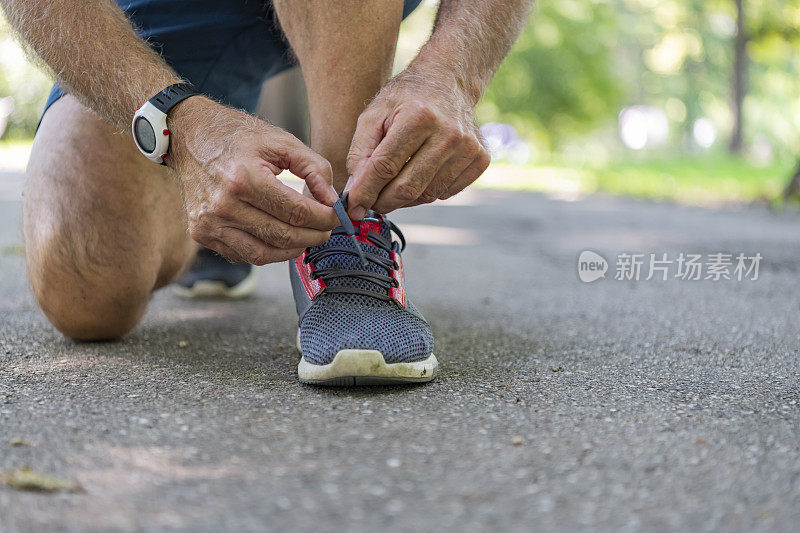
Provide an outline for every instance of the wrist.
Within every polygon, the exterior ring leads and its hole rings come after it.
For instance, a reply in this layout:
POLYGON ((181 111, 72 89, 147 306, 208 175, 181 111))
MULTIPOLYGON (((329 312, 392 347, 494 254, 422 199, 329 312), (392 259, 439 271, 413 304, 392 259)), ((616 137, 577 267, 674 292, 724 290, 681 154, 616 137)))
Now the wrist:
POLYGON ((170 134, 170 147, 164 163, 171 168, 176 169, 189 153, 188 146, 203 116, 208 113, 208 104, 215 105, 213 101, 202 95, 197 94, 180 102, 168 113, 167 121, 170 134))
POLYGON ((412 61, 407 70, 416 74, 421 78, 451 95, 457 95, 470 107, 475 107, 482 96, 485 88, 481 78, 474 74, 468 74, 466 69, 458 54, 450 51, 447 47, 441 44, 441 38, 437 42, 429 41, 420 51, 416 58, 412 61))

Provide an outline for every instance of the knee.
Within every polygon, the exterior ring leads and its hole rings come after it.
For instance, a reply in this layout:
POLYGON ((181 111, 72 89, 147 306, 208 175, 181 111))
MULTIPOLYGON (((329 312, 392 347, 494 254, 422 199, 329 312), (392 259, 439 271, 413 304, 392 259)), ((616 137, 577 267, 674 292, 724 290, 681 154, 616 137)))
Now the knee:
POLYGON ((145 311, 154 282, 154 277, 119 264, 93 261, 74 253, 64 241, 56 238, 45 240, 30 248, 27 253, 29 276, 34 295, 40 307, 51 323, 66 336, 83 341, 116 339, 127 333, 139 322, 145 311))

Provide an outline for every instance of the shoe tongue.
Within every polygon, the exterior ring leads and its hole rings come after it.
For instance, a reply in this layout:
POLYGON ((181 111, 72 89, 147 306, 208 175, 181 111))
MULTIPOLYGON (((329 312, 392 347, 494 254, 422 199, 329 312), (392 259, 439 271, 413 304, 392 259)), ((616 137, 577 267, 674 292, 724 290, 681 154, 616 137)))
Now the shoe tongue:
MULTIPOLYGON (((362 265, 357 254, 339 253, 325 257, 315 263, 316 269, 337 269, 357 271, 368 271, 387 276, 387 271, 372 261, 368 261, 366 266, 362 265)), ((365 254, 375 254, 389 259, 389 252, 371 243, 366 237, 370 232, 378 233, 391 243, 391 231, 378 217, 372 218, 365 219, 355 224, 358 235, 365 235, 364 240, 360 239, 359 244, 365 254)), ((338 277, 325 282, 330 286, 338 286, 355 287, 374 292, 388 294, 388 289, 369 281, 353 277, 338 277)), ((356 246, 351 237, 345 234, 333 235, 325 244, 310 248, 310 252, 330 248, 342 248, 355 251, 356 246)))

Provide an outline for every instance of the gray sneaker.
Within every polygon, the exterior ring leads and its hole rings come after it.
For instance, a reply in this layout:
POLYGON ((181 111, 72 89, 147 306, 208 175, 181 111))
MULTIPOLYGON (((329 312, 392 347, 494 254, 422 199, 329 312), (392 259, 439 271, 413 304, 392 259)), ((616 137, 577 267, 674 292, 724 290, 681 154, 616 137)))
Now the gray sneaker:
POLYGON ((343 225, 333 230, 330 239, 322 245, 309 248, 295 260, 289 262, 290 275, 299 321, 297 344, 302 357, 298 366, 299 380, 304 383, 338 386, 424 382, 430 381, 437 375, 438 363, 433 351, 433 337, 428 323, 406 297, 400 253, 405 247, 404 237, 397 227, 382 215, 372 212, 359 222, 353 222, 346 216, 340 200, 337 210, 343 225), (402 244, 392 240, 392 231, 398 236, 402 244))
POLYGON ((190 269, 180 279, 175 282, 174 291, 177 295, 187 298, 222 298, 239 299, 248 297, 253 293, 256 284, 255 269, 249 263, 232 263, 214 251, 204 248, 200 248, 190 269))

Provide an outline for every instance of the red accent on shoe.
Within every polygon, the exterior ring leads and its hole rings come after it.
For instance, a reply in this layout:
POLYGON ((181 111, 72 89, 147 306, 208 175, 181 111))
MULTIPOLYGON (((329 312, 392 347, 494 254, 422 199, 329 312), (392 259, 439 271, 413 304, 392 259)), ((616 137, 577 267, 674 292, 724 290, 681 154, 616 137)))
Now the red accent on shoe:
POLYGON ((295 267, 308 297, 312 300, 326 285, 322 279, 313 279, 311 275, 315 268, 315 266, 311 263, 306 263, 305 260, 308 255, 308 250, 306 249, 302 254, 295 259, 295 267))
POLYGON ((407 304, 406 293, 404 285, 403 265, 400 254, 392 252, 389 257, 396 262, 399 268, 395 270, 391 270, 390 274, 393 279, 397 281, 398 287, 389 287, 389 296, 391 297, 401 305, 401 307, 406 308, 407 304))
POLYGON ((368 233, 371 231, 380 234, 381 227, 382 223, 371 220, 361 220, 363 221, 353 223, 358 226, 359 230, 356 236, 357 240, 367 245, 374 246, 374 245, 368 238, 368 233))
POLYGON ((168 129, 164 129, 162 132, 165 136, 169 134, 169 130, 168 129))

